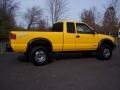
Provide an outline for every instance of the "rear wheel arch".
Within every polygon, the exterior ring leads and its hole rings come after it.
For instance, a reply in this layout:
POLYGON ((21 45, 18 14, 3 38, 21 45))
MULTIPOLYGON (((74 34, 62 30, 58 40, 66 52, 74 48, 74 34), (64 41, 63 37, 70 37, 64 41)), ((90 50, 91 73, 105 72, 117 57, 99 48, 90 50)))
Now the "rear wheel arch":
POLYGON ((48 39, 42 38, 36 38, 31 40, 30 40, 27 45, 26 53, 27 53, 31 50, 30 49, 36 46, 40 46, 39 45, 47 48, 47 49, 50 53, 52 50, 52 44, 48 39))

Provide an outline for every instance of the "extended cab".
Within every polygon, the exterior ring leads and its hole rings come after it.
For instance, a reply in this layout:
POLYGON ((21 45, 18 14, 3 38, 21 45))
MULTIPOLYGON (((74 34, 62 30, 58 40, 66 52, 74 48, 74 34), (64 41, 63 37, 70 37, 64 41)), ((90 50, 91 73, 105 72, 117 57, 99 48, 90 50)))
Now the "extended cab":
POLYGON ((54 24, 52 30, 47 32, 45 31, 12 31, 10 34, 10 45, 13 51, 16 52, 20 52, 25 53, 25 54, 28 58, 30 60, 36 65, 43 65, 47 63, 49 61, 51 52, 58 52, 83 51, 93 51, 97 52, 97 57, 98 55, 99 59, 107 60, 111 58, 112 54, 112 50, 114 49, 115 45, 115 40, 113 37, 96 33, 91 27, 84 23, 73 22, 69 22, 63 21, 65 22, 59 22, 54 24))

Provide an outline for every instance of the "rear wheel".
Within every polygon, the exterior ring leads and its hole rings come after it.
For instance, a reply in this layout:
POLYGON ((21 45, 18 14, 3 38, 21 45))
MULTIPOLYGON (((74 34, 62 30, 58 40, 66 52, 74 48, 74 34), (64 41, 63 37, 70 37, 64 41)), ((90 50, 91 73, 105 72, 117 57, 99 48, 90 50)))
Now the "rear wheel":
POLYGON ((98 50, 97 55, 98 53, 98 59, 105 60, 109 60, 111 58, 112 54, 112 49, 109 45, 105 44, 102 44, 98 50))
POLYGON ((33 47, 30 51, 29 56, 29 60, 32 61, 33 64, 39 66, 47 64, 49 59, 49 55, 48 51, 45 47, 35 46, 37 47, 33 47))

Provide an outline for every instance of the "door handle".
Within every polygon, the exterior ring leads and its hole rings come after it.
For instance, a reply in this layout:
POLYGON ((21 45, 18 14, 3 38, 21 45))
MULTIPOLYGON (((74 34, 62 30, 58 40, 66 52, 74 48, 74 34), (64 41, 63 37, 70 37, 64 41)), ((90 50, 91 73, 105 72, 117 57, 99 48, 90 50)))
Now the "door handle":
POLYGON ((80 38, 80 36, 78 35, 76 35, 76 38, 80 38))

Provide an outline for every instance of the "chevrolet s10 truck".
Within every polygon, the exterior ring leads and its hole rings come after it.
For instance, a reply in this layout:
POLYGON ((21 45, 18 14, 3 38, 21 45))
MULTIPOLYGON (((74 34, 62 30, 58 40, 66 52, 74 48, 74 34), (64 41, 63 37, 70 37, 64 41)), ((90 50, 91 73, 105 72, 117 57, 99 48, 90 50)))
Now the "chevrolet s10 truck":
POLYGON ((45 32, 47 31, 14 31, 10 32, 10 45, 9 50, 16 52, 25 53, 26 57, 35 65, 45 65, 50 59, 50 53, 65 52, 73 52, 82 51, 86 52, 88 51, 95 52, 99 59, 105 60, 109 60, 111 58, 113 49, 114 49, 115 45, 115 39, 111 36, 109 36, 101 34, 96 33, 91 27, 84 23, 73 22, 69 22, 63 21, 65 22, 59 22, 54 24, 51 30, 52 31, 45 32))

